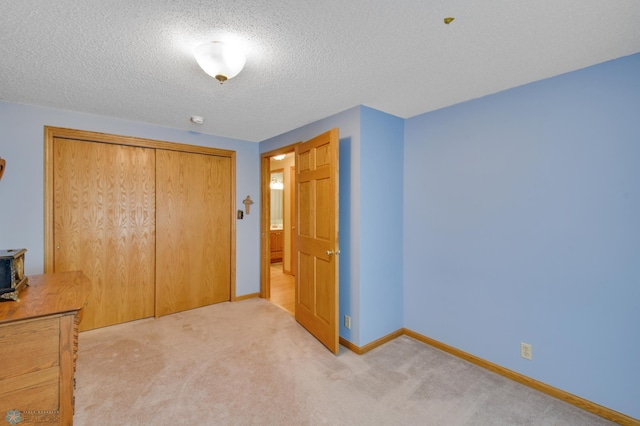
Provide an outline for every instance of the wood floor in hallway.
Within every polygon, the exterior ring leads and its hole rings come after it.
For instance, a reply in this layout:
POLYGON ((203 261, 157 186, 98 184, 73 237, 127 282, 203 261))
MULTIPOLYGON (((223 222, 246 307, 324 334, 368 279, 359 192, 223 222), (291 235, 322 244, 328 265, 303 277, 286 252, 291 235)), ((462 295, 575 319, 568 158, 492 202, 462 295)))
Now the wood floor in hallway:
POLYGON ((295 315, 295 277, 284 273, 282 263, 272 263, 270 269, 270 284, 271 288, 270 301, 281 308, 293 315, 295 315))

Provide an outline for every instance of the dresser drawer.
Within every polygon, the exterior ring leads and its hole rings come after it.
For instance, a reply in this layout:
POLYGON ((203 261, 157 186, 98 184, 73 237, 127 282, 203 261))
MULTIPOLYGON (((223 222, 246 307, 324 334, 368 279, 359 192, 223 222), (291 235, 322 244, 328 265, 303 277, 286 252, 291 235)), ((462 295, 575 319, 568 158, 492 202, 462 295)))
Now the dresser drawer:
POLYGON ((0 325, 0 345, 3 349, 3 366, 0 370, 0 414, 16 408, 18 401, 21 407, 28 407, 33 410, 54 410, 58 409, 60 374, 60 338, 59 317, 36 319, 20 323, 0 325))

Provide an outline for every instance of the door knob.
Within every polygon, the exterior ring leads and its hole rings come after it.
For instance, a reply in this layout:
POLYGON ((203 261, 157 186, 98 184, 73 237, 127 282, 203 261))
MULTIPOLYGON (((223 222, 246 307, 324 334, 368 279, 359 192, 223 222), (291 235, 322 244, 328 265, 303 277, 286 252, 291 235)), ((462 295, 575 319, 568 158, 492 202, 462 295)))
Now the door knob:
POLYGON ((332 250, 327 250, 326 253, 328 256, 332 256, 334 253, 334 251, 332 250))

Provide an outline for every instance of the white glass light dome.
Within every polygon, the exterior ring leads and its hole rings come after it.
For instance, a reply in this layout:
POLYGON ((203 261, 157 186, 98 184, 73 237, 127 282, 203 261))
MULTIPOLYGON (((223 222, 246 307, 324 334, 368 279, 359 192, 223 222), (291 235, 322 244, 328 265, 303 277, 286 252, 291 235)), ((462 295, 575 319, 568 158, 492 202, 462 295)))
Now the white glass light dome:
POLYGON ((217 79, 221 83, 238 75, 243 68, 246 62, 246 57, 241 51, 226 44, 218 41, 213 41, 197 46, 194 52, 196 60, 202 69, 209 75, 217 79))

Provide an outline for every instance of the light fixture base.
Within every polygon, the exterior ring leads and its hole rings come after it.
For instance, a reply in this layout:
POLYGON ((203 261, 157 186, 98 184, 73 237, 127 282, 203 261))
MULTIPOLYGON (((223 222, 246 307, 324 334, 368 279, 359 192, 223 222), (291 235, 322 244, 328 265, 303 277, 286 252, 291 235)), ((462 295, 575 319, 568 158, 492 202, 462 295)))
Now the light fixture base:
POLYGON ((228 78, 226 76, 219 74, 215 76, 215 80, 216 78, 222 85, 228 78))

